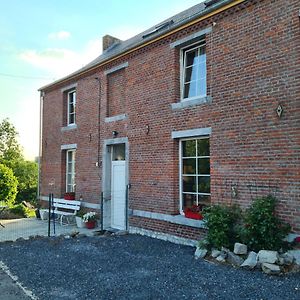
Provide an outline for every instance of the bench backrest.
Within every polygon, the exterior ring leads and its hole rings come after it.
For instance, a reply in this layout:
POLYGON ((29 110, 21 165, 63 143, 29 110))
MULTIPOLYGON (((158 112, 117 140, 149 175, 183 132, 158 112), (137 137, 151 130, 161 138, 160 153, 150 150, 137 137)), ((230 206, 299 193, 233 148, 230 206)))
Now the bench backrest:
POLYGON ((77 200, 70 200, 58 199, 54 199, 53 201, 53 205, 55 209, 55 210, 64 209, 71 210, 75 213, 80 210, 80 208, 81 202, 77 200))

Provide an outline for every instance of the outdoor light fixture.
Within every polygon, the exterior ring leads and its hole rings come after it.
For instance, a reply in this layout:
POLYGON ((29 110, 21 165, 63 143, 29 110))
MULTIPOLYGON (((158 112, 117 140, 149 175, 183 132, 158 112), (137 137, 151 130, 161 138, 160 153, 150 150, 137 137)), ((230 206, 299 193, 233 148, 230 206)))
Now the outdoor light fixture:
POLYGON ((115 138, 118 134, 118 132, 114 130, 115 131, 112 131, 113 138, 114 136, 115 138))

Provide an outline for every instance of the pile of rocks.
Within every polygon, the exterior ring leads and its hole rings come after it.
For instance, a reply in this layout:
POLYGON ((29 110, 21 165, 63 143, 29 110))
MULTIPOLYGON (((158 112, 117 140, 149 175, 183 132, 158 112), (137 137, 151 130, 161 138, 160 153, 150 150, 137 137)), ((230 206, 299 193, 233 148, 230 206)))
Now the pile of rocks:
POLYGON ((280 253, 276 251, 262 250, 261 249, 258 253, 251 251, 248 252, 248 246, 240 243, 235 243, 233 252, 223 246, 221 250, 211 249, 213 250, 209 252, 207 249, 197 248, 195 254, 196 259, 207 257, 220 263, 227 263, 235 267, 239 267, 247 269, 261 269, 264 273, 274 275, 278 275, 283 273, 292 272, 300 272, 300 250, 291 250, 284 253, 280 253))

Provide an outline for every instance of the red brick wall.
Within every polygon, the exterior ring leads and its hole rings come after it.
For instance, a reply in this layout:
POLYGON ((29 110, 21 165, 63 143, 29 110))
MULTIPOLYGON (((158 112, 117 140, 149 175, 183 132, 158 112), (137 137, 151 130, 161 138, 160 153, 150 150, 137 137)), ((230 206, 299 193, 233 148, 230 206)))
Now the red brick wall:
MULTIPOLYGON (((46 92, 44 104, 42 177, 42 195, 49 192, 48 182, 54 177, 57 184, 53 189, 55 193, 60 194, 61 170, 61 144, 77 143, 76 164, 76 195, 81 195, 89 202, 97 202, 100 196, 101 176, 102 169, 95 166, 102 149, 98 149, 99 86, 93 78, 97 75, 101 80, 100 140, 112 138, 112 130, 119 131, 118 137, 129 137, 129 179, 131 184, 129 208, 177 215, 179 209, 179 194, 178 141, 171 139, 171 131, 208 127, 212 128, 210 143, 211 155, 211 190, 213 203, 238 203, 244 207, 248 206, 255 197, 272 193, 280 200, 279 211, 281 217, 292 224, 294 231, 300 232, 300 165, 300 113, 299 66, 300 58, 299 40, 300 36, 298 10, 299 6, 296 0, 259 1, 249 1, 138 50, 102 67, 85 77, 78 80, 77 95, 77 129, 61 133, 62 107, 62 94, 59 86, 46 92), (179 50, 170 48, 170 43, 210 25, 216 22, 212 33, 207 35, 207 61, 208 95, 212 96, 212 103, 172 111, 171 104, 180 100, 179 68, 179 50), (103 122, 108 110, 107 103, 107 78, 104 71, 127 61, 129 65, 126 69, 126 77, 124 97, 128 119, 110 123, 103 122), (279 119, 275 111, 280 102, 285 110, 279 119), (237 187, 237 197, 232 197, 231 186, 237 187)), ((165 222, 156 227, 157 221, 130 219, 132 225, 164 231, 165 222)), ((168 226, 168 233, 176 232, 178 225, 168 226)))
POLYGON ((107 107, 108 112, 107 116, 109 117, 117 115, 123 114, 126 112, 125 107, 125 79, 126 81, 125 75, 125 71, 126 70, 122 69, 107 75, 107 83, 108 89, 107 102, 108 100, 107 107))

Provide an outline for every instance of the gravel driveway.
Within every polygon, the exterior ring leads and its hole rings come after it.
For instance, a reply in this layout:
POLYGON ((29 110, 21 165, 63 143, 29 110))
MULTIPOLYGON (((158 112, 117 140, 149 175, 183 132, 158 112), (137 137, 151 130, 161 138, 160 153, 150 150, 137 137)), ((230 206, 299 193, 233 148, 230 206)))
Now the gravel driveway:
POLYGON ((20 282, 39 299, 199 299, 277 299, 300 300, 300 273, 281 277, 271 277, 256 271, 246 271, 232 268, 227 266, 217 265, 201 260, 196 261, 193 257, 194 248, 186 246, 177 245, 151 238, 134 235, 126 236, 92 237, 86 237, 70 239, 57 238, 20 241, 13 243, 0 243, 0 260, 10 268, 11 273, 18 276, 20 282))

